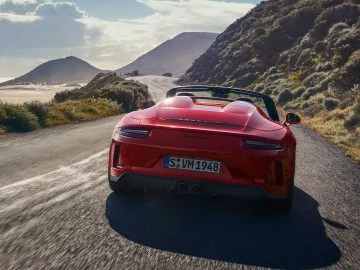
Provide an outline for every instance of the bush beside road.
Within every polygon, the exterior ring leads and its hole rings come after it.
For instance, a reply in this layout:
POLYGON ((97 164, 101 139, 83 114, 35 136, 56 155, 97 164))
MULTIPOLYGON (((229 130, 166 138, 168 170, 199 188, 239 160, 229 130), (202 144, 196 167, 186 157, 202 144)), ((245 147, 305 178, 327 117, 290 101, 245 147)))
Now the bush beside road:
POLYGON ((147 100, 150 96, 147 86, 137 82, 132 81, 128 81, 121 77, 117 76, 113 73, 105 74, 100 73, 86 86, 72 90, 67 90, 57 93, 53 101, 45 103, 37 101, 28 102, 20 105, 4 103, 0 105, 0 134, 4 134, 8 132, 27 132, 42 128, 78 122, 93 120, 104 117, 111 116, 138 109, 143 101, 147 100))

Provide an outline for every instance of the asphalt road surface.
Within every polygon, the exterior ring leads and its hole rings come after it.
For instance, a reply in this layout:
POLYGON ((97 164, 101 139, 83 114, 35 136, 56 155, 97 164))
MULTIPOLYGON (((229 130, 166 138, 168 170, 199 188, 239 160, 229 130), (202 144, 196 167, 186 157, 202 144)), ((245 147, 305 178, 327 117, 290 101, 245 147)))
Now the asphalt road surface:
MULTIPOLYGON (((259 209, 252 202, 217 198, 208 198, 160 193, 120 196, 111 192, 107 185, 107 151, 113 126, 121 116, 90 122, 47 129, 26 134, 0 136, 0 269, 209 269, 243 269, 266 268, 299 269, 323 268, 342 269, 360 269, 360 236, 359 193, 360 167, 324 139, 305 127, 300 125, 294 128, 298 143, 296 186, 293 209, 286 215, 268 213, 259 209)), ((148 85, 157 96, 172 87, 171 78, 149 77, 137 78, 148 85)))

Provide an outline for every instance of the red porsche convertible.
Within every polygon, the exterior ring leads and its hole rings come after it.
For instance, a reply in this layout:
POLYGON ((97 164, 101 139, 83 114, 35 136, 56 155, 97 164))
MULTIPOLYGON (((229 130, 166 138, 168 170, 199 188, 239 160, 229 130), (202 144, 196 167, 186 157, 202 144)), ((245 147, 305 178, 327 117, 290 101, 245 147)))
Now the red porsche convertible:
POLYGON ((300 117, 292 113, 287 114, 285 121, 281 122, 274 102, 269 96, 256 92, 232 88, 209 86, 186 86, 169 90, 166 99, 155 105, 151 102, 144 107, 154 106, 127 114, 115 127, 110 148, 108 172, 110 188, 115 192, 124 192, 134 189, 158 189, 186 193, 217 195, 230 195, 263 199, 278 209, 287 211, 291 208, 295 166, 296 142, 289 125, 300 123, 300 117))

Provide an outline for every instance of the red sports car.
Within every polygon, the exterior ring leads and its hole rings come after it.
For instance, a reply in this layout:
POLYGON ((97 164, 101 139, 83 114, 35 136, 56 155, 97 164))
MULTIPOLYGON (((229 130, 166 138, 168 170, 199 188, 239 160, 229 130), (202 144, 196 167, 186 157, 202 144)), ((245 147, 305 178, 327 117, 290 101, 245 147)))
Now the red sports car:
POLYGON ((230 195, 263 199, 273 206, 286 211, 291 208, 295 166, 296 142, 289 125, 300 123, 300 117, 290 112, 281 124, 275 104, 269 96, 256 92, 238 89, 212 86, 186 86, 169 90, 166 99, 155 105, 151 103, 144 104, 151 107, 130 113, 123 117, 114 130, 110 148, 108 172, 110 188, 115 192, 124 192, 133 189, 157 189, 185 193, 217 195, 230 195))

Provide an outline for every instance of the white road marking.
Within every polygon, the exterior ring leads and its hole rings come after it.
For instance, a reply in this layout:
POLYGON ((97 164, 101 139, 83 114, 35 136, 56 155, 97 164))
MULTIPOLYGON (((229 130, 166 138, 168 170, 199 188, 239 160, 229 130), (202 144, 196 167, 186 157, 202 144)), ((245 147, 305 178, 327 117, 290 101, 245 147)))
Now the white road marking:
POLYGON ((34 143, 42 140, 40 139, 36 139, 34 140, 20 144, 20 145, 24 145, 34 143))

